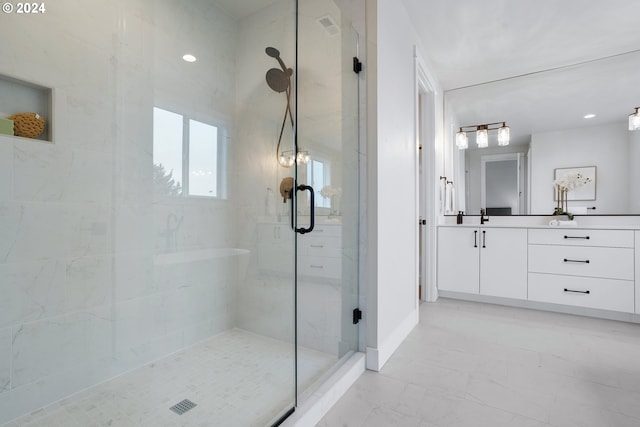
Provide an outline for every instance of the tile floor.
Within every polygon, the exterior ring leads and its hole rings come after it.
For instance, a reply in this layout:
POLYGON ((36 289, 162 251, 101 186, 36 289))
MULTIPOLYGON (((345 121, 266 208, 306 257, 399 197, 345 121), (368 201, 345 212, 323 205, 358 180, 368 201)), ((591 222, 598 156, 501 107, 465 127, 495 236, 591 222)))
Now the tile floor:
MULTIPOLYGON (((8 423, 2 427, 188 427, 194 426, 229 427, 264 427, 293 401, 293 356, 290 344, 234 328, 189 348, 103 383, 8 423), (198 406, 180 416, 168 409, 183 399, 194 401, 198 406)), ((302 347, 299 351, 300 366, 298 372, 301 390, 310 385, 337 362, 337 357, 302 347)))
POLYGON ((636 427, 640 426, 640 325, 546 312, 442 299, 436 303, 421 305, 421 322, 378 374, 367 370, 316 427, 454 427, 458 426, 489 427, 636 427))

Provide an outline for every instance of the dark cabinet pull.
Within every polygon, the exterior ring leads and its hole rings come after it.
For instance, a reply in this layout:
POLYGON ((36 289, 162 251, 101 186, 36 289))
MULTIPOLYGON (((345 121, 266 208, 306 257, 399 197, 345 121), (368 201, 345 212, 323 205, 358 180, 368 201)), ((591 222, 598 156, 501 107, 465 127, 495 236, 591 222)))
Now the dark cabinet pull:
POLYGON ((576 260, 566 259, 565 257, 564 262, 567 263, 583 263, 588 264, 591 262, 588 260, 576 260))
POLYGON ((565 235, 564 238, 565 239, 584 239, 589 240, 590 238, 590 236, 569 236, 565 235))
POLYGON ((477 235, 478 231, 476 231, 478 230, 474 231, 474 248, 475 248, 479 247, 477 245, 477 235))
POLYGON ((573 293, 590 294, 590 291, 588 290, 584 291, 572 290, 565 288, 564 287, 564 292, 573 293))
POLYGON ((482 231, 483 235, 483 243, 482 247, 485 248, 486 248, 486 231, 484 230, 482 231))

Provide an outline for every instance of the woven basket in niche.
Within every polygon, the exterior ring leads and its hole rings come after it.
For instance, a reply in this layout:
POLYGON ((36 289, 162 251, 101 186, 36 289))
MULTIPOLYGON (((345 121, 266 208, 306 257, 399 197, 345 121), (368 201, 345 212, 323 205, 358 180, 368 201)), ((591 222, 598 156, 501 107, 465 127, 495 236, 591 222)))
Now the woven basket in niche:
POLYGON ((43 132, 45 125, 45 120, 36 113, 19 113, 9 117, 9 119, 14 121, 14 134, 17 136, 32 138, 36 138, 43 132))

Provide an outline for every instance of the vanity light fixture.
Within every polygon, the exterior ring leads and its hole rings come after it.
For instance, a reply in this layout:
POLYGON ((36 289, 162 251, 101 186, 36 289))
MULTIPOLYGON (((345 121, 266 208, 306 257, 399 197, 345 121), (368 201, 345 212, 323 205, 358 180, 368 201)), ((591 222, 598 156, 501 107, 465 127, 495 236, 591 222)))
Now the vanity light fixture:
POLYGON ((498 145, 501 146, 505 146, 509 145, 510 139, 510 129, 506 124, 504 121, 502 125, 498 130, 498 145))
POLYGON ((465 131, 463 131, 461 127, 460 129, 456 134, 456 144, 457 148, 461 150, 469 148, 468 147, 468 137, 465 131))
POLYGON ((635 107, 635 111, 630 116, 629 114, 628 125, 628 130, 631 131, 640 130, 640 107, 635 107))
POLYGON ((477 127, 476 134, 476 141, 478 148, 484 148, 488 147, 488 126, 486 125, 480 125, 477 127))
POLYGON ((295 161, 295 156, 294 156, 292 151, 284 151, 279 154, 278 161, 280 165, 286 167, 292 167, 295 161))
POLYGON ((309 155, 308 151, 300 151, 296 154, 292 151, 284 151, 279 154, 278 161, 281 166, 287 167, 291 167, 295 163, 301 164, 305 164, 309 163, 310 159, 310 155, 309 155))
POLYGON ((509 145, 510 139, 510 129, 506 124, 506 122, 498 122, 494 123, 465 126, 460 127, 458 132, 456 132, 456 146, 460 149, 468 149, 468 139, 467 132, 476 132, 476 141, 478 148, 484 148, 488 147, 489 138, 489 131, 496 130, 498 131, 498 146, 504 146, 509 145))
POLYGON ((302 163, 303 164, 308 164, 310 160, 310 155, 309 157, 308 151, 299 151, 296 156, 296 160, 298 164, 302 163))

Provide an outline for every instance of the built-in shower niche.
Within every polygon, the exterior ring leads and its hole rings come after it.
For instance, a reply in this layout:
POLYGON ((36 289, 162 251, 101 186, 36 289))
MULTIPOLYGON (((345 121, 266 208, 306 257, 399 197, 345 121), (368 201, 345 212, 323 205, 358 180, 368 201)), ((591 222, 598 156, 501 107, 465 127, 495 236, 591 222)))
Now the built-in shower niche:
MULTIPOLYGON (((6 119, 13 114, 29 112, 30 113, 36 113, 45 119, 45 123, 44 131, 35 139, 52 142, 52 89, 40 85, 4 75, 0 75, 0 119, 6 119)), ((0 137, 21 138, 4 134, 0 132, 0 137)))

